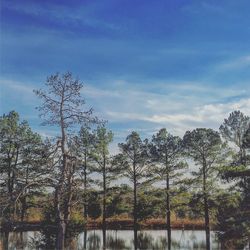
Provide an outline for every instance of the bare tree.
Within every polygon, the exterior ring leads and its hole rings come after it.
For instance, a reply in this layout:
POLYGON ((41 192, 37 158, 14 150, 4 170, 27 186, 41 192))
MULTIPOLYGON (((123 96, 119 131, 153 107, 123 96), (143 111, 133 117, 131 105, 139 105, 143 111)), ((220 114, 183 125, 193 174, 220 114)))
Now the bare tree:
POLYGON ((70 163, 70 158, 68 152, 68 140, 69 130, 78 124, 84 124, 97 121, 92 116, 92 109, 83 112, 84 99, 81 96, 81 89, 83 88, 83 84, 79 80, 74 78, 70 72, 67 73, 60 75, 58 73, 47 78, 46 84, 47 90, 34 90, 35 94, 42 100, 42 104, 38 109, 40 113, 40 117, 44 120, 43 125, 50 125, 60 127, 60 137, 58 143, 60 147, 60 155, 61 161, 58 178, 58 182, 55 189, 55 200, 57 221, 58 225, 57 242, 57 249, 64 249, 64 242, 66 227, 70 217, 70 213, 64 211, 69 211, 70 202, 67 200, 65 205, 64 193, 63 192, 68 183, 69 177, 72 172, 71 168, 75 165, 70 163))

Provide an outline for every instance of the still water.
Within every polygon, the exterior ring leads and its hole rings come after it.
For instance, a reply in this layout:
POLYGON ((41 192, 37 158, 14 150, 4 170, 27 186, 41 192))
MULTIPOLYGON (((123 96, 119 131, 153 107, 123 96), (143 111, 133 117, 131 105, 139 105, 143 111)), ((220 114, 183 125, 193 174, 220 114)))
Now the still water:
MULTIPOLYGON (((102 230, 90 230, 81 233, 67 242, 67 250, 75 249, 79 250, 84 249, 93 250, 104 249, 103 244, 107 245, 105 249, 115 250, 124 249, 124 250, 135 249, 134 240, 134 230, 106 230, 106 243, 104 240, 102 230)), ((1 234, 1 240, 0 249, 4 249, 15 250, 20 249, 24 250, 35 249, 53 249, 53 237, 50 235, 45 236, 39 232, 31 232, 13 233, 14 232, 7 234, 1 234)), ((171 249, 188 249, 206 249, 205 240, 205 235, 204 231, 178 230, 172 230, 171 249)), ((137 244, 136 249, 155 250, 167 249, 167 232, 164 230, 143 230, 137 232, 137 244)), ((222 249, 218 241, 217 241, 215 232, 211 232, 211 245, 212 249, 222 249)))

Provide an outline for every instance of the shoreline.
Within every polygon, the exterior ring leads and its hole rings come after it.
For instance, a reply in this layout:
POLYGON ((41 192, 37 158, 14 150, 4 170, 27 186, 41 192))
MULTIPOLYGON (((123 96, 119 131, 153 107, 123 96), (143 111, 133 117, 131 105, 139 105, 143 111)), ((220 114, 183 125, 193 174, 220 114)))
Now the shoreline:
MULTIPOLYGON (((39 231, 45 228, 57 229, 55 224, 47 224, 43 221, 23 222, 15 222, 11 221, 13 222, 9 222, 3 223, 0 227, 0 232, 9 232, 32 231, 39 231)), ((133 219, 127 219, 123 220, 121 219, 117 220, 111 219, 107 219, 106 224, 106 230, 134 230, 133 223, 133 219)), ((172 230, 204 230, 204 226, 203 222, 199 221, 189 221, 189 223, 179 220, 181 221, 174 221, 172 224, 172 230)), ((166 224, 164 220, 160 219, 150 219, 139 223, 138 230, 166 230, 166 224)), ((86 230, 102 230, 102 225, 101 220, 90 220, 87 224, 79 227, 77 227, 83 231, 86 230)), ((214 226, 211 226, 211 230, 215 230, 214 226)))

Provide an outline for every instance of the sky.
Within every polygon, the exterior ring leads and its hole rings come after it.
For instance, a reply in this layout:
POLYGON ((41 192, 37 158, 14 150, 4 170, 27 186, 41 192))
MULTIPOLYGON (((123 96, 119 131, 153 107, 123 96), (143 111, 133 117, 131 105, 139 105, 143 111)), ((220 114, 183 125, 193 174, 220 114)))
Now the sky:
POLYGON ((143 138, 148 137, 165 126, 170 133, 181 136, 187 131, 200 127, 218 129, 223 120, 234 110, 238 109, 250 116, 250 1, 246 0, 132 0, 32 0, 1 0, 0 72, 0 115, 15 109, 23 119, 28 120, 32 128, 44 136, 54 136, 57 128, 40 126, 41 121, 35 108, 40 103, 32 90, 42 88, 48 75, 70 71, 84 83, 82 94, 86 101, 86 109, 93 107, 95 114, 101 118, 109 121, 108 127, 113 130, 115 138, 112 150, 116 150, 116 143, 124 141, 127 135, 134 130, 140 133, 143 138))

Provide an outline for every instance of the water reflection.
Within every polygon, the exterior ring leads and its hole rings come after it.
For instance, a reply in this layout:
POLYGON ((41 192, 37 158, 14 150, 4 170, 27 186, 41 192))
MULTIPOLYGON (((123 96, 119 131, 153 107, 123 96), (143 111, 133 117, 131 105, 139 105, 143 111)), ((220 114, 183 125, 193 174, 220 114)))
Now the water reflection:
POLYGON ((118 237, 117 234, 117 230, 115 234, 115 235, 111 236, 113 235, 108 235, 107 238, 107 249, 113 250, 120 249, 124 250, 129 249, 131 249, 127 246, 126 245, 126 241, 123 239, 118 237))
MULTIPOLYGON (((88 250, 101 250, 105 249, 114 250, 121 250, 136 249, 140 250, 144 249, 157 250, 169 249, 168 238, 167 232, 164 230, 145 230, 141 231, 125 230, 109 230, 105 231, 99 230, 85 230, 76 237, 67 239, 66 245, 66 249, 73 250, 71 249, 88 250)), ((33 249, 55 249, 55 234, 44 231, 42 232, 32 232, 12 233, 14 232, 0 234, 1 241, 0 249, 20 249, 24 250, 33 249)), ((171 237, 171 250, 180 249, 188 249, 192 250, 199 249, 206 249, 206 243, 204 231, 194 231, 188 230, 184 231, 180 230, 173 230, 171 237)), ((212 249, 223 249, 216 238, 216 234, 212 231, 211 236, 211 245, 212 249)))
POLYGON ((138 249, 153 249, 151 250, 158 249, 160 250, 167 249, 168 243, 166 237, 160 236, 155 241, 152 235, 146 232, 139 232, 137 239, 137 245, 138 249))
POLYGON ((87 240, 87 242, 83 244, 87 246, 87 245, 89 246, 85 248, 91 250, 100 249, 101 247, 101 243, 100 238, 98 234, 95 234, 95 230, 94 233, 90 233, 88 238, 86 238, 87 240))

